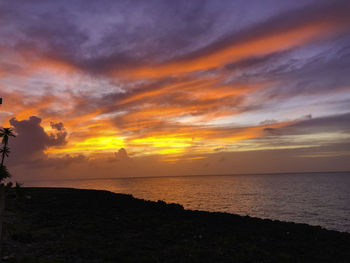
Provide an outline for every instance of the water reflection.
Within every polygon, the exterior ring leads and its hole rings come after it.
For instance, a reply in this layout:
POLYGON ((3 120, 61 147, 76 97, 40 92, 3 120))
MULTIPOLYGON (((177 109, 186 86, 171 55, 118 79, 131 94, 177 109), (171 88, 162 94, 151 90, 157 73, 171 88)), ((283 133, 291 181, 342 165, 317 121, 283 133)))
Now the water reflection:
POLYGON ((350 232, 350 183, 350 173, 318 173, 317 174, 245 175, 223 176, 203 176, 181 177, 111 179, 70 180, 25 182, 25 186, 38 186, 67 187, 108 190, 114 192, 131 194, 136 197, 151 200, 163 200, 167 202, 181 203, 185 208, 212 211, 219 211, 266 218, 320 225, 330 229, 350 232))

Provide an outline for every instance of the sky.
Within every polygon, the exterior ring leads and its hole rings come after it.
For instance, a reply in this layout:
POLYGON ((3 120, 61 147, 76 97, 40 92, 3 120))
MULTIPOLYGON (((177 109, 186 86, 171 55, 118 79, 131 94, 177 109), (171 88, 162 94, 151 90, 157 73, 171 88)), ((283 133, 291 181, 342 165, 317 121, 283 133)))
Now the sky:
POLYGON ((18 137, 9 140, 11 155, 5 162, 16 180, 36 179, 147 176, 324 171, 350 171, 350 1, 327 1, 318 0, 292 1, 201 1, 197 0, 185 1, 105 1, 46 1, 0 1, 0 97, 4 98, 0 110, 0 127, 13 127, 18 137))

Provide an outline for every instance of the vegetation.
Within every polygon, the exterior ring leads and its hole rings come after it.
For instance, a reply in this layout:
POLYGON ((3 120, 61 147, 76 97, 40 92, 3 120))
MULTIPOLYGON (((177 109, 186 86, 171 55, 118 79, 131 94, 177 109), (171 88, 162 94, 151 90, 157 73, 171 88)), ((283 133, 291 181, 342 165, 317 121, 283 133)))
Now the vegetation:
POLYGON ((6 166, 0 166, 0 182, 1 182, 5 179, 11 177, 11 176, 6 166))
POLYGON ((0 262, 2 262, 2 254, 3 232, 3 224, 6 199, 6 195, 9 189, 11 189, 12 185, 10 182, 6 187, 3 182, 3 181, 11 176, 7 168, 4 164, 5 157, 9 157, 10 151, 9 147, 7 147, 9 139, 9 137, 16 137, 13 132, 14 131, 10 128, 0 128, 0 137, 2 137, 2 143, 3 147, 1 148, 0 149, 1 158, 0 173, 0 262))
POLYGON ((1 155, 2 155, 1 164, 0 166, 3 167, 4 165, 4 160, 6 155, 7 158, 11 150, 6 146, 8 145, 9 137, 16 137, 14 134, 12 129, 10 128, 0 128, 0 137, 2 137, 2 141, 3 147, 0 151, 1 155))
POLYGON ((52 188, 21 188, 22 197, 8 201, 7 212, 14 220, 8 219, 4 252, 7 262, 47 263, 62 262, 174 262, 350 262, 350 234, 327 230, 307 225, 266 220, 223 213, 214 213, 185 210, 178 204, 167 204, 161 201, 153 202, 136 199, 131 196, 102 191, 52 188))
POLYGON ((2 148, 0 148, 1 159, 0 172, 0 183, 2 183, 4 179, 9 178, 10 176, 10 174, 8 170, 4 164, 5 157, 8 157, 10 153, 10 149, 7 145, 10 137, 16 137, 14 134, 12 129, 10 128, 0 128, 0 137, 2 137, 2 148))

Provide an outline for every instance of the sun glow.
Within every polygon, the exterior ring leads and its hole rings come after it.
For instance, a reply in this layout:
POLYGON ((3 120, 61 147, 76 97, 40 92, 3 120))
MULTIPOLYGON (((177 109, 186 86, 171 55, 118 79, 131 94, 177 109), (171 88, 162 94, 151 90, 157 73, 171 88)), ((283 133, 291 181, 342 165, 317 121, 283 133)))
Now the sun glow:
POLYGON ((63 148, 60 147, 50 148, 45 152, 48 154, 83 154, 81 153, 88 154, 92 154, 98 152, 115 152, 117 149, 125 147, 124 139, 120 137, 114 136, 109 136, 103 137, 96 137, 88 138, 82 141, 71 144, 73 145, 68 145, 63 148))
POLYGON ((130 145, 137 147, 148 147, 151 149, 151 153, 162 154, 176 154, 185 152, 187 148, 193 145, 194 138, 184 136, 180 134, 179 135, 175 135, 153 136, 143 138, 139 138, 130 140, 130 145))

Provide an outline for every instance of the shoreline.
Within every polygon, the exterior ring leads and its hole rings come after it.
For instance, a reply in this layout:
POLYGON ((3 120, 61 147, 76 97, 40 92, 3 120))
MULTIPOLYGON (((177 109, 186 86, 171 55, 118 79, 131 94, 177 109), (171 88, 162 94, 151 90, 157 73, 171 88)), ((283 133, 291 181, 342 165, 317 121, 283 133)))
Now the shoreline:
POLYGON ((179 262, 318 262, 350 262, 350 233, 330 230, 318 226, 251 217, 219 212, 210 212, 194 210, 185 210, 180 204, 167 204, 162 201, 154 202, 135 198, 130 195, 112 193, 107 191, 66 188, 54 188, 39 187, 35 188, 21 188, 20 198, 7 200, 5 224, 6 229, 4 255, 10 258, 12 262, 179 262))

